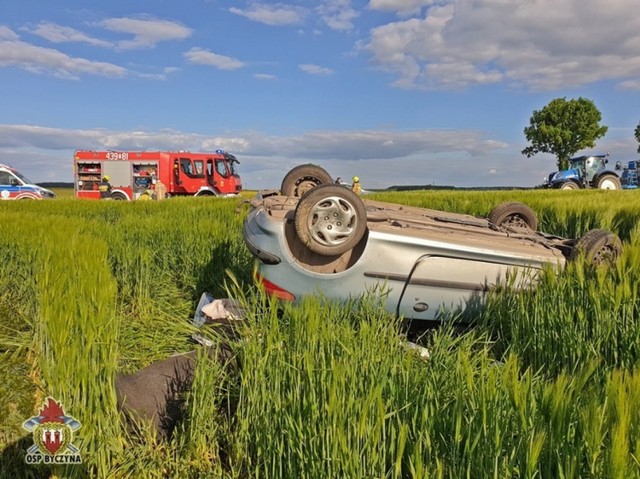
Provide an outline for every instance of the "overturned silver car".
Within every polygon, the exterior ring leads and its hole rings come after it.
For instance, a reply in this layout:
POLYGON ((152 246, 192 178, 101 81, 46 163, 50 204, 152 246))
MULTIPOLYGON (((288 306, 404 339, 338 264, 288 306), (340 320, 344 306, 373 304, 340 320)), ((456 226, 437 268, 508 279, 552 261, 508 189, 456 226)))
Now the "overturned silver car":
POLYGON ((316 165, 300 165, 286 175, 280 191, 260 192, 251 202, 251 209, 244 224, 244 242, 258 261, 258 278, 267 293, 295 302, 307 294, 320 293, 331 299, 347 299, 377 288, 387 292, 385 306, 388 311, 408 319, 437 320, 442 309, 463 308, 473 299, 481 299, 492 288, 509 280, 516 287, 527 287, 536 281, 537 273, 547 265, 560 268, 582 254, 595 265, 614 261, 621 252, 621 242, 615 234, 604 230, 592 230, 579 239, 566 239, 537 231, 537 215, 527 205, 515 202, 499 205, 485 218, 363 199, 348 189, 331 183, 331 176, 316 165))

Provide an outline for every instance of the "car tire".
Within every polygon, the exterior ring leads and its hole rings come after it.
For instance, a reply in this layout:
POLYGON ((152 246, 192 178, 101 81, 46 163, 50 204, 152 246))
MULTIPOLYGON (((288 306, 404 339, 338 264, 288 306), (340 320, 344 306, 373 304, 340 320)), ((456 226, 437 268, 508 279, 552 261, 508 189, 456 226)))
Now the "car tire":
POLYGON ((525 228, 536 232, 538 225, 538 219, 536 214, 530 207, 523 203, 517 202, 508 202, 500 205, 493 209, 489 215, 488 220, 494 225, 500 228, 525 228))
POLYGON ((111 199, 113 200, 120 201, 127 201, 127 197, 122 193, 116 192, 111 195, 111 199))
POLYGON ((365 206, 359 196, 350 190, 341 186, 332 184, 322 184, 306 192, 299 201, 295 209, 294 222, 297 236, 308 249, 322 256, 334 256, 342 254, 354 248, 361 240, 366 233, 367 223, 365 206))
POLYGON ((572 181, 568 181, 560 185, 559 189, 566 190, 576 190, 580 189, 580 186, 574 182, 572 181))
POLYGON ((286 196, 301 197, 308 191, 317 185, 326 184, 332 184, 333 180, 330 174, 320 166, 312 164, 304 164, 295 167, 288 172, 283 179, 280 191, 282 195, 286 196))
POLYGON ((619 190, 622 188, 620 179, 618 177, 608 174, 610 175, 605 175, 599 178, 597 184, 597 188, 607 190, 619 190))
POLYGON ((621 241, 617 235, 609 231, 600 229, 595 229, 589 231, 579 239, 577 240, 571 253, 569 259, 574 261, 583 255, 588 262, 594 266, 606 265, 610 265, 619 257, 622 252, 622 245, 621 241))

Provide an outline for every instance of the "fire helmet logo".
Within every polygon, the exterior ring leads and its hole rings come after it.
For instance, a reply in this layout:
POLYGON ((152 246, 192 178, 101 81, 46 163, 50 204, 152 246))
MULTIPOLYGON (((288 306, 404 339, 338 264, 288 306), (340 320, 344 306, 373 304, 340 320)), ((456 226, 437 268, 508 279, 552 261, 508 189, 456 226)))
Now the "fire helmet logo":
POLYGON ((42 462, 50 464, 73 464, 82 462, 78 449, 72 444, 73 438, 73 432, 81 427, 80 422, 65 413, 61 403, 48 396, 39 412, 38 416, 31 417, 23 423, 23 429, 33 433, 34 445, 30 447, 25 458, 26 462, 30 464, 37 464, 42 462))

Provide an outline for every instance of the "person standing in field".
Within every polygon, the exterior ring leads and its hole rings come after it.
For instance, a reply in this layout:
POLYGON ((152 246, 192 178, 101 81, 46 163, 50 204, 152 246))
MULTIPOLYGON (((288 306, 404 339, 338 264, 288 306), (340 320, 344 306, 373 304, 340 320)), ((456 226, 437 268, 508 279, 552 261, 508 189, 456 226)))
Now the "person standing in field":
POLYGON ((98 186, 98 189, 100 193, 100 198, 103 199, 111 199, 111 193, 112 187, 110 183, 110 178, 108 175, 104 175, 102 179, 98 186))
POLYGON ((361 194, 362 189, 360 183, 359 177, 355 176, 352 179, 352 188, 351 186, 352 191, 359 195, 361 194))
POLYGON ((156 198, 157 200, 161 200, 165 199, 167 190, 166 186, 159 178, 155 185, 156 198))

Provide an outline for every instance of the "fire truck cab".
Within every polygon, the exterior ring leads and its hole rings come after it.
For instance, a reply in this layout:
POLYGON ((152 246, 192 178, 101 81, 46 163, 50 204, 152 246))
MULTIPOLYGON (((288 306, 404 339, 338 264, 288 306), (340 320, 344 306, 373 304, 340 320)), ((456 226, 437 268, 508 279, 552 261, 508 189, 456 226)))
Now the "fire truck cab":
POLYGON ((165 186, 167 196, 222 196, 237 195, 242 189, 241 179, 236 170, 235 165, 238 161, 234 156, 221 150, 209 153, 173 152, 132 152, 77 150, 74 154, 74 181, 76 197, 100 199, 99 184, 105 176, 109 178, 111 188, 111 198, 115 200, 136 200, 148 190, 154 191, 161 183, 165 186))
POLYGON ((54 198, 56 195, 51 191, 33 183, 15 169, 7 165, 0 164, 0 200, 25 199, 37 199, 54 198))

